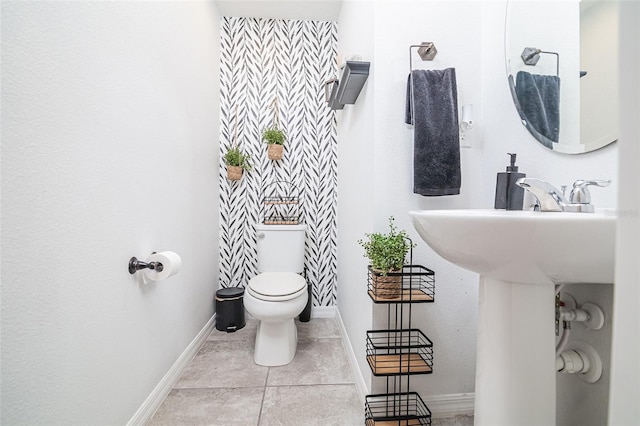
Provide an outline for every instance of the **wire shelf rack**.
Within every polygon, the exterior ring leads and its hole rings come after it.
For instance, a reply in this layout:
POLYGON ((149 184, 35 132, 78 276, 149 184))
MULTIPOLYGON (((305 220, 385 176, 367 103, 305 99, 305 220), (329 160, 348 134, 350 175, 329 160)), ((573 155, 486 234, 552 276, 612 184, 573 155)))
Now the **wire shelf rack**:
POLYGON ((431 412, 417 392, 408 392, 407 393, 379 394, 366 396, 365 403, 365 426, 431 425, 431 412))
POLYGON ((367 331, 367 339, 366 344, 367 360, 372 371, 375 376, 388 376, 412 374, 432 374, 433 360, 433 345, 429 338, 419 329, 396 329, 394 330, 373 330, 367 331))
POLYGON ((403 267, 402 271, 398 272, 390 272, 385 275, 375 271, 370 265, 368 268, 368 282, 367 284, 369 297, 376 303, 432 303, 435 299, 435 272, 423 266, 410 264, 403 267))
POLYGON ((264 190, 263 205, 265 206, 263 223, 267 225, 296 225, 300 223, 300 192, 296 186, 292 183, 287 181, 275 181, 265 186, 264 190))

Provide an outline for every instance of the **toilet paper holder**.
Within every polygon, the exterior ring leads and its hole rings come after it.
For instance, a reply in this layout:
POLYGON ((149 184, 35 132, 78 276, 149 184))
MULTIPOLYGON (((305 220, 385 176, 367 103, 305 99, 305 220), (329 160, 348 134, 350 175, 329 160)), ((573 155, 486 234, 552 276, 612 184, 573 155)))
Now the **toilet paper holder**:
MULTIPOLYGON (((163 271, 164 267, 162 263, 158 262, 146 262, 138 260, 136 257, 132 257, 129 262, 128 267, 129 273, 132 274, 139 270, 146 269, 150 269, 159 272, 163 271)), ((155 254, 156 252, 151 253, 155 254)))

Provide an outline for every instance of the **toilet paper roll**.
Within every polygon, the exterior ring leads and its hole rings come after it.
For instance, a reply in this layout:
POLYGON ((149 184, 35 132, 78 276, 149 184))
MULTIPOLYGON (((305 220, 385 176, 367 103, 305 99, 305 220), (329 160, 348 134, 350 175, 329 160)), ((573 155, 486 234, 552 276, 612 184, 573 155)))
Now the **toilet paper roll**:
POLYGON ((146 262, 160 262, 163 266, 162 271, 147 269, 143 270, 143 277, 145 282, 150 281, 158 281, 166 279, 178 273, 181 267, 182 261, 181 257, 177 253, 170 251, 163 251, 150 255, 146 260, 146 262))

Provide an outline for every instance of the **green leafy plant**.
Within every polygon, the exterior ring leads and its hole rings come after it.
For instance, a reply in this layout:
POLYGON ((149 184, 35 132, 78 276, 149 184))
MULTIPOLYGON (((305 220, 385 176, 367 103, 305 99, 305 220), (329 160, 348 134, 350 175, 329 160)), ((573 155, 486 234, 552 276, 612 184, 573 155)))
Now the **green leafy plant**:
POLYGON ((263 140, 268 144, 284 145, 285 140, 285 135, 283 131, 279 129, 275 126, 273 126, 264 130, 262 136, 263 140))
POLYGON ((245 154, 237 147, 230 147, 224 156, 226 165, 231 166, 236 166, 248 171, 252 169, 251 159, 249 155, 245 154))
POLYGON ((368 238, 357 241, 365 250, 364 257, 369 258, 372 268, 379 271, 384 275, 393 270, 401 270, 405 262, 406 256, 410 249, 416 246, 409 241, 407 233, 404 230, 398 231, 394 223, 394 216, 389 216, 389 233, 385 234, 381 233, 364 234, 368 238))

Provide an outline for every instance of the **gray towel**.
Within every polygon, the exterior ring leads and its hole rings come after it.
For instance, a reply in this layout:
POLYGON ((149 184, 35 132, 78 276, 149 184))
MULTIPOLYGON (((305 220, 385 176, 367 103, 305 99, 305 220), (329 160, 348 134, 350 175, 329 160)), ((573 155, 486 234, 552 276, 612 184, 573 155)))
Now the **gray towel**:
POLYGON ((458 117, 456 76, 454 67, 441 70, 414 70, 409 76, 407 84, 407 96, 405 120, 406 124, 414 124, 414 193, 429 196, 455 195, 460 193, 461 180, 458 117))
POLYGON ((532 74, 525 71, 519 71, 516 76, 516 81, 515 86, 516 96, 519 102, 521 118, 525 121, 528 128, 533 130, 541 135, 546 139, 552 142, 558 142, 559 134, 560 115, 559 111, 560 89, 560 80, 558 76, 532 74))

